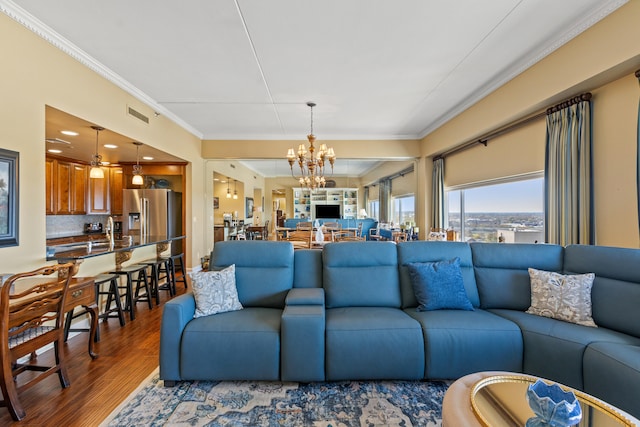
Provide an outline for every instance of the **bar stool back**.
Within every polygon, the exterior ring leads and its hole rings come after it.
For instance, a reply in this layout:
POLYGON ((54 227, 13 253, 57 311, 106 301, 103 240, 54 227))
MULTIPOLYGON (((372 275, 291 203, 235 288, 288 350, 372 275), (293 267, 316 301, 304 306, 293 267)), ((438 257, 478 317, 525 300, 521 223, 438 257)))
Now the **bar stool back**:
POLYGON ((149 277, 151 295, 155 295, 156 301, 156 305, 160 305, 159 291, 163 290, 169 292, 170 297, 174 296, 174 290, 175 286, 172 285, 170 268, 171 258, 169 257, 156 257, 158 258, 143 261, 139 263, 149 266, 151 270, 149 277), (164 283, 160 282, 164 279, 164 283))
POLYGON ((148 279, 146 272, 147 268, 147 265, 141 264, 134 264, 111 271, 110 273, 125 277, 125 285, 118 285, 119 289, 124 289, 125 293, 125 310, 129 311, 129 316, 130 320, 135 320, 135 304, 138 302, 147 301, 150 309, 152 308, 151 293, 149 292, 148 279), (140 291, 143 287, 146 291, 146 294, 140 295, 140 291), (134 283, 136 284, 135 293, 133 287, 134 283))
MULTIPOLYGON (((106 295, 107 297, 104 313, 98 315, 98 318, 101 318, 106 322, 108 318, 118 318, 121 327, 125 325, 125 321, 124 314, 118 289, 118 276, 114 274, 100 274, 94 278, 94 282, 96 290, 96 304, 99 308, 100 295, 106 295), (103 290, 101 285, 108 283, 107 289, 103 290), (115 307, 111 308, 111 303, 115 303, 115 307)), ((69 311, 66 315, 64 330, 64 341, 66 342, 68 338, 69 332, 89 332, 90 328, 71 328, 72 320, 80 316, 88 314, 88 310, 84 309, 78 312, 69 311)), ((94 341, 98 342, 100 338, 100 328, 96 329, 94 341)))
POLYGON ((185 290, 188 286, 186 272, 185 273, 184 257, 184 253, 179 254, 171 255, 170 260, 171 258, 170 268, 171 266, 171 281, 173 288, 174 296, 176 293, 176 286, 177 282, 183 282, 185 290), (175 273, 179 272, 181 274, 179 276, 175 273))

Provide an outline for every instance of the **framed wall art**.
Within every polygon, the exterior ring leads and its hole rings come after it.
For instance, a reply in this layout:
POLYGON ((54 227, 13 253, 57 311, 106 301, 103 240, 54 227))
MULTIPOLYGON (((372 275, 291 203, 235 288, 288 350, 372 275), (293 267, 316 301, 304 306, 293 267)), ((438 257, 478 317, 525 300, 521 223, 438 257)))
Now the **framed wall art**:
POLYGON ((254 202, 253 198, 246 197, 245 200, 245 217, 248 218, 253 218, 253 212, 254 202))
POLYGON ((18 246, 18 175, 19 153, 14 151, 0 149, 0 247, 14 246, 18 246))

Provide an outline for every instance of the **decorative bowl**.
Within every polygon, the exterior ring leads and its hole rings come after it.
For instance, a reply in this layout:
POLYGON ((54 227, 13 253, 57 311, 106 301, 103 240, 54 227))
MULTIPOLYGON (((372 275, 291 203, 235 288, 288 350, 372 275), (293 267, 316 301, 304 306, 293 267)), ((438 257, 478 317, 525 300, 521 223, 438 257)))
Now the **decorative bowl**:
POLYGON ((582 411, 579 403, 574 393, 570 391, 565 391, 557 384, 548 384, 541 380, 537 380, 536 382, 528 387, 526 395, 528 403, 536 416, 529 419, 526 424, 526 427, 542 427, 546 426, 557 427, 566 427, 575 425, 582 419, 582 411))

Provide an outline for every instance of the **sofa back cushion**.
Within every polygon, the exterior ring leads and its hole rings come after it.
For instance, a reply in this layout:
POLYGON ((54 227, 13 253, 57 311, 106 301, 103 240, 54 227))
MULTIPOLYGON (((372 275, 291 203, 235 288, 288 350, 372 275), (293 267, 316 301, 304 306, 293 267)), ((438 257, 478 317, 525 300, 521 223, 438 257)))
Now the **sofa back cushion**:
POLYGON ((558 272, 563 272, 563 246, 548 244, 515 244, 481 243, 474 242, 470 244, 481 307, 486 309, 493 308, 500 309, 527 310, 531 304, 531 289, 528 268, 558 272))
POLYGON ((325 291, 327 308, 350 307, 401 307, 401 300, 398 273, 396 245, 392 242, 377 242, 354 241, 325 244, 323 251, 323 284, 325 291))
POLYGON ((294 253, 294 277, 293 288, 322 288, 322 278, 323 274, 322 261, 322 249, 297 249, 294 253))
POLYGON ((405 242, 397 244, 399 271, 400 283, 402 295, 402 307, 406 308, 418 306, 408 269, 406 264, 413 263, 433 262, 449 260, 459 257, 460 261, 460 265, 465 289, 467 296, 474 307, 479 307, 479 297, 475 279, 470 246, 466 243, 460 242, 420 241, 413 242, 405 242))
POLYGON ((264 241, 232 241, 216 242, 211 255, 210 269, 217 270, 235 264, 236 276, 236 285, 239 299, 243 307, 255 307, 284 308, 284 304, 287 293, 293 287, 294 267, 294 255, 293 246, 288 242, 264 241))
POLYGON ((639 308, 640 296, 640 250, 635 249, 599 246, 577 245, 571 245, 565 248, 564 257, 564 273, 570 274, 595 273, 595 278, 592 288, 591 296, 592 306, 592 316, 596 325, 640 337, 640 312, 639 308))

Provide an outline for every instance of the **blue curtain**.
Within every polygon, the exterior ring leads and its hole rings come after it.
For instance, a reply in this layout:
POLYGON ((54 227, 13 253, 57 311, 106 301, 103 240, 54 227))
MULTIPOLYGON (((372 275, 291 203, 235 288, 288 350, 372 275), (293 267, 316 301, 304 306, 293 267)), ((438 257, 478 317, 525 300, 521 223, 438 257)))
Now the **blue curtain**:
POLYGON ((575 244, 595 244, 595 229, 593 199, 593 173, 591 117, 591 102, 583 100, 548 114, 547 121, 545 172, 545 212, 546 242, 564 245, 575 244))
POLYGON ((434 229, 443 229, 445 226, 445 209, 444 202, 445 204, 444 183, 444 158, 436 158, 433 162, 432 185, 432 197, 431 218, 432 216, 431 227, 434 229))

